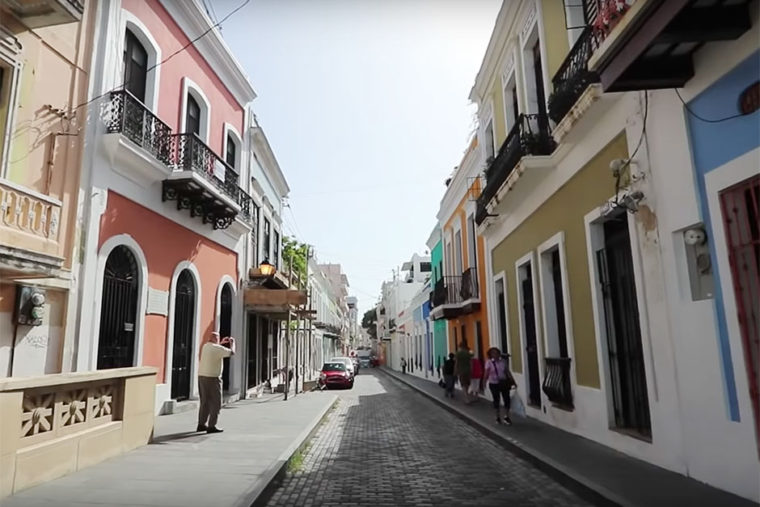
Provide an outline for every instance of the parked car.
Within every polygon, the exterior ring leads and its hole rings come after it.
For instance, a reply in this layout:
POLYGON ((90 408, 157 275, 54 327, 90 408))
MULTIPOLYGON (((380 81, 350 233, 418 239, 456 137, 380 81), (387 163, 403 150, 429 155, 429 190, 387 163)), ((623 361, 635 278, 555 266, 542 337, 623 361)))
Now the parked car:
POLYGON ((360 357, 359 360, 360 367, 366 368, 370 367, 371 362, 369 357, 360 357))
POLYGON ((348 357, 334 357, 330 359, 330 362, 343 362, 346 366, 347 370, 348 370, 352 377, 354 377, 356 373, 356 369, 353 362, 352 358, 348 357))
POLYGON ((349 371, 344 361, 332 361, 324 364, 320 372, 319 383, 320 387, 326 388, 339 387, 352 389, 354 382, 353 376, 349 371))

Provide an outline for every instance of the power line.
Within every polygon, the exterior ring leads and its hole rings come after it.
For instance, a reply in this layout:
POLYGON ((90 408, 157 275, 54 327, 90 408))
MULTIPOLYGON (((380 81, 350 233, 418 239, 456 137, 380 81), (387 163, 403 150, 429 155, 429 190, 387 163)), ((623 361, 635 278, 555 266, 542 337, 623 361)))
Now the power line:
POLYGON ((674 88, 676 94, 689 114, 695 118, 703 122, 710 123, 720 123, 744 116, 747 114, 743 113, 736 114, 722 118, 716 119, 711 119, 705 118, 693 111, 691 108, 683 98, 678 90, 674 88))

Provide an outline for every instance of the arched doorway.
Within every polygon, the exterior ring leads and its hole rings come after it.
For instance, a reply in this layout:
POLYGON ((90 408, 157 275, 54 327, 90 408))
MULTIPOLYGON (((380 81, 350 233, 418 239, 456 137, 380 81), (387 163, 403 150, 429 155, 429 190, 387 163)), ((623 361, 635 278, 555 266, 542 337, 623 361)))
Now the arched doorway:
MULTIPOLYGON (((220 300, 220 317, 219 329, 220 337, 227 337, 231 335, 232 315, 232 307, 233 293, 230 284, 226 283, 222 288, 220 300)), ((223 390, 226 391, 229 389, 230 369, 230 358, 225 358, 222 378, 223 382, 223 390)))
POLYGON ((134 366, 136 325, 139 279, 137 262, 133 253, 125 246, 121 245, 114 248, 107 258, 104 273, 99 333, 97 369, 128 367, 134 366))
POLYGON ((171 397, 177 400, 183 400, 189 398, 191 385, 191 369, 193 354, 193 343, 195 316, 196 294, 195 282, 190 271, 185 269, 180 274, 177 280, 175 292, 172 372, 171 397))

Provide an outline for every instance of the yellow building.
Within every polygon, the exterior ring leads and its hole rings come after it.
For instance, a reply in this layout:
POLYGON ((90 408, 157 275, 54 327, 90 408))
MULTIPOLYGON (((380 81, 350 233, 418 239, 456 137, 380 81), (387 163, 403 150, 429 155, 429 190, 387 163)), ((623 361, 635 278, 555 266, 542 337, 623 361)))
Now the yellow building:
POLYGON ((72 333, 65 333, 66 325, 74 320, 75 302, 72 277, 76 262, 76 220, 82 147, 89 108, 78 106, 86 103, 89 80, 88 70, 93 49, 93 30, 89 29, 98 2, 50 1, 43 7, 27 2, 0 2, 0 376, 30 376, 70 370, 74 345, 72 333))

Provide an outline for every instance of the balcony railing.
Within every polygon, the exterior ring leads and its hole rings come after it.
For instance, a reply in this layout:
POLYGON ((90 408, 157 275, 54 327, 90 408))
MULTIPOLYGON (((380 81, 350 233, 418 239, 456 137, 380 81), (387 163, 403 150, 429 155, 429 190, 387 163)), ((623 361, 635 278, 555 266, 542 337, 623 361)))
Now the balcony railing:
POLYGON ((545 358, 546 371, 542 389, 550 401, 561 407, 573 409, 573 401, 571 387, 570 368, 571 358, 545 358))
POLYGON ((588 69, 588 62, 593 52, 593 36, 591 27, 586 27, 581 34, 553 79, 553 91, 548 101, 548 115, 555 123, 559 123, 572 108, 591 83, 599 82, 598 74, 588 69))
POLYGON ((432 294, 434 306, 460 304, 479 297, 477 270, 475 267, 466 269, 461 276, 449 275, 444 276, 443 279, 436 283, 432 294))
POLYGON ((141 102, 126 90, 120 90, 111 93, 110 100, 106 106, 105 120, 107 133, 120 133, 150 153, 158 160, 169 167, 171 160, 171 149, 172 145, 171 128, 156 116, 141 102))
POLYGON ((239 202, 241 209, 240 214, 242 219, 248 223, 253 223, 254 218, 256 214, 255 204, 252 200, 251 196, 246 192, 240 188, 240 195, 239 202))
POLYGON ((592 41, 592 52, 596 50, 604 41, 623 18, 632 5, 637 1, 635 0, 587 0, 588 5, 586 10, 595 14, 594 16, 589 18, 591 25, 593 34, 592 41))
POLYGON ((523 156, 534 155, 548 155, 552 153, 556 144, 549 131, 548 117, 537 114, 521 114, 515 125, 508 134, 497 155, 486 170, 486 184, 477 200, 476 223, 480 224, 485 220, 487 213, 487 205, 495 195, 517 165, 523 156))
POLYGON ((195 134, 189 133, 173 134, 174 146, 174 159, 173 170, 178 171, 191 171, 201 176, 220 190, 237 204, 240 203, 241 190, 238 185, 238 174, 195 134))
POLYGON ((433 289, 430 295, 431 308, 445 304, 446 300, 446 288, 445 283, 443 277, 435 282, 433 289))

